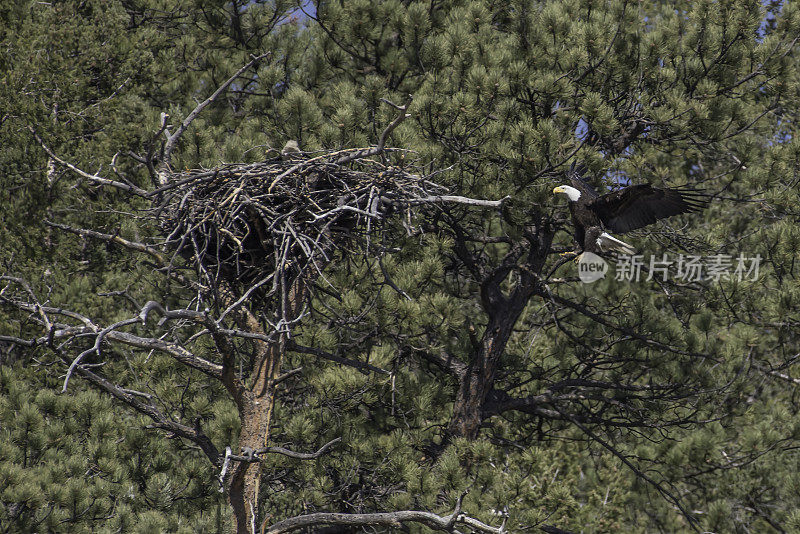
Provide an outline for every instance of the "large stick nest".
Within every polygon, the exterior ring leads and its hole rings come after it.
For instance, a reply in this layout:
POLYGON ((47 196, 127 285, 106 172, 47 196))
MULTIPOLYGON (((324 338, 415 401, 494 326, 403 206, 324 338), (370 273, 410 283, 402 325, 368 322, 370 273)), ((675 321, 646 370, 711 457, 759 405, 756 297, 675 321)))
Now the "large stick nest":
POLYGON ((363 240, 381 229, 388 215, 396 211, 406 212, 410 207, 442 194, 443 189, 427 179, 402 168, 365 157, 368 151, 356 149, 325 153, 312 158, 276 159, 252 164, 227 164, 216 168, 191 170, 172 174, 164 191, 158 220, 170 248, 196 265, 203 285, 216 289, 222 282, 235 293, 242 294, 249 289, 253 297, 266 297, 280 278, 293 278, 305 273, 320 272, 335 251, 343 248, 345 243, 363 240))

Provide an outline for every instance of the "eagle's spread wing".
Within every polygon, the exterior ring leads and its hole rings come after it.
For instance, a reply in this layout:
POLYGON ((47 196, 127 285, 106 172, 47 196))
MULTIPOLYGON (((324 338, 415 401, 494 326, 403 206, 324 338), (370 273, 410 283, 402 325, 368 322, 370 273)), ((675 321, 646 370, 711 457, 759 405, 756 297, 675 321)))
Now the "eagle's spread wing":
POLYGON ((618 191, 612 192, 592 200, 588 207, 597 214, 606 228, 613 232, 622 233, 643 227, 670 216, 698 211, 707 206, 707 201, 701 193, 695 190, 686 188, 675 188, 663 189, 644 184, 630 186, 618 191))

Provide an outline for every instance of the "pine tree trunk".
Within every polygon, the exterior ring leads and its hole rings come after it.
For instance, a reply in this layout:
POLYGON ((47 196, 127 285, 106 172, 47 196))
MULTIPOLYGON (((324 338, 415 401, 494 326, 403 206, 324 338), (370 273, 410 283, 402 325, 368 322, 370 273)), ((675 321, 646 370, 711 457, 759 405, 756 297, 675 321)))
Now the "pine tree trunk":
MULTIPOLYGON (((284 342, 270 346, 269 354, 264 360, 254 385, 259 385, 253 391, 262 393, 248 395, 240 410, 241 428, 239 442, 239 447, 243 449, 249 448, 253 450, 266 446, 268 440, 274 401, 275 386, 270 383, 278 376, 284 349, 284 342)), ((251 534, 257 531, 258 497, 261 466, 260 462, 239 462, 233 470, 229 492, 229 501, 234 513, 236 523, 235 530, 237 534, 251 534)))
MULTIPOLYGON (((286 334, 282 332, 276 340, 270 343, 256 340, 257 353, 254 362, 254 371, 251 378, 252 384, 237 397, 237 404, 241 425, 239 448, 255 450, 267 446, 268 441, 277 385, 274 380, 279 377, 282 362, 286 347, 286 334)), ((259 493, 261 470, 261 462, 238 462, 234 468, 230 480, 228 499, 234 513, 236 534, 254 534, 259 531, 259 493)), ((296 319, 300 313, 307 294, 307 282, 302 279, 295 279, 284 294, 283 316, 291 320, 296 319)), ((248 329, 255 333, 263 333, 260 325, 253 315, 249 315, 244 321, 248 329)))
POLYGON ((452 436, 465 437, 469 439, 476 439, 483 420, 483 408, 493 387, 495 374, 498 366, 499 360, 503 353, 518 313, 512 318, 503 316, 503 322, 490 325, 482 341, 479 353, 474 357, 461 380, 454 404, 453 414, 448 429, 448 434, 452 436))
POLYGON ((476 439, 485 418, 485 407, 493 390, 495 375, 514 327, 535 291, 539 274, 544 266, 554 233, 554 227, 542 224, 538 229, 529 234, 529 249, 524 267, 519 272, 519 281, 509 296, 500 288, 508 272, 499 269, 495 272, 507 272, 502 276, 489 276, 482 285, 481 290, 482 303, 489 318, 487 327, 477 352, 471 359, 465 373, 461 374, 451 419, 448 428, 448 436, 476 439))

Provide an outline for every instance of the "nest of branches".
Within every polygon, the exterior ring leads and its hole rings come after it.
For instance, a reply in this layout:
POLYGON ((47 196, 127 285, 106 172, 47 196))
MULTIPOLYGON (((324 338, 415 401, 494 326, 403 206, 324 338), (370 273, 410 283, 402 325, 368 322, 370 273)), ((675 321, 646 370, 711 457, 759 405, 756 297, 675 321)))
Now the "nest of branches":
POLYGON ((370 157, 370 150, 354 149, 325 153, 308 158, 278 159, 248 164, 227 164, 216 168, 192 170, 173 174, 162 191, 163 197, 158 216, 160 226, 166 237, 168 247, 194 264, 203 284, 210 288, 218 288, 223 282, 228 290, 257 299, 267 298, 276 285, 307 273, 320 272, 336 251, 345 249, 356 240, 362 242, 381 229, 388 215, 400 211, 404 213, 412 206, 441 199, 444 189, 426 178, 370 157))

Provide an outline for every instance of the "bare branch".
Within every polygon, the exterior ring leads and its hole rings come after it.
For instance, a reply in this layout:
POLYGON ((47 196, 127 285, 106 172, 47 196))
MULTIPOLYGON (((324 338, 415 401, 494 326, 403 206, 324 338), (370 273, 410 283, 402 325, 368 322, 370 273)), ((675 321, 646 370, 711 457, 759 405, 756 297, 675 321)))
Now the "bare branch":
MULTIPOLYGON (((44 319, 34 319, 47 329, 46 335, 35 340, 30 340, 21 342, 27 346, 38 345, 51 345, 54 339, 73 338, 79 335, 99 335, 104 332, 104 339, 119 342, 123 344, 140 348, 159 351, 192 368, 218 379, 222 377, 222 366, 206 360, 194 354, 179 344, 158 338, 141 337, 134 334, 113 329, 101 329, 86 317, 80 314, 68 310, 15 300, 0 295, 0 301, 23 311, 55 315, 60 315, 81 321, 86 326, 76 326, 64 324, 53 323, 51 328, 47 328, 44 319)), ((140 320, 138 316, 123 322, 131 324, 140 320)), ((171 313, 185 317, 184 310, 171 313)), ((0 277, 1 281, 10 277, 0 277)), ((190 313, 200 313, 186 311, 190 313)))
POLYGON ((135 319, 129 319, 118 322, 104 329, 97 334, 95 342, 93 346, 79 354, 72 362, 67 372, 62 389, 62 393, 67 391, 69 381, 75 369, 81 362, 84 357, 93 352, 95 352, 100 356, 100 347, 107 334, 121 327, 136 323, 138 319, 134 318, 135 319))
POLYGON ((230 446, 228 446, 225 451, 225 455, 223 465, 220 473, 218 479, 220 485, 219 492, 223 494, 225 487, 224 480, 230 465, 230 462, 232 454, 232 450, 230 446))
POLYGON ((149 401, 152 401, 153 397, 153 395, 135 390, 120 387, 120 391, 133 395, 141 396, 149 401))
POLYGON ((90 383, 99 388, 143 414, 151 418, 155 423, 152 427, 171 432, 178 436, 189 440, 198 445, 215 467, 221 464, 219 452, 208 437, 197 428, 193 428, 170 419, 149 402, 144 402, 136 396, 147 396, 139 392, 132 392, 116 385, 83 367, 79 366, 76 371, 90 383))
POLYGON ((511 198, 510 196, 503 197, 502 199, 496 200, 473 199, 466 197, 454 195, 438 195, 417 199, 410 199, 403 202, 405 204, 412 205, 416 205, 432 203, 455 203, 492 208, 499 208, 505 202, 511 198))
POLYGON ((92 182, 104 186, 109 186, 143 197, 147 197, 147 191, 134 185, 104 178, 95 174, 89 174, 68 162, 58 157, 44 142, 39 136, 33 127, 28 126, 28 128, 36 140, 54 161, 92 182))
MULTIPOLYGON (((196 107, 185 119, 174 133, 170 135, 164 147, 162 165, 166 167, 170 165, 171 155, 177 142, 189 126, 195 119, 208 105, 212 103, 245 71, 257 62, 271 54, 268 52, 252 58, 251 61, 242 67, 219 87, 214 93, 196 107)), ((165 185, 166 181, 166 174, 160 175, 160 185, 165 185)))
POLYGON ((409 95, 407 103, 401 106, 392 103, 387 100, 381 99, 396 109, 400 111, 397 117, 384 129, 379 138, 378 144, 374 147, 347 155, 337 160, 335 164, 340 165, 348 163, 357 159, 369 157, 379 154, 384 150, 385 144, 389 136, 397 126, 411 115, 406 113, 413 99, 412 95, 409 95))
POLYGON ((236 309, 248 300, 254 291, 274 278, 275 273, 273 272, 255 284, 248 288, 246 292, 238 299, 226 308, 224 311, 216 321, 217 324, 221 324, 227 315, 236 309))
POLYGON ((460 523, 468 526, 475 531, 493 534, 504 534, 504 529, 488 525, 478 520, 460 513, 460 498, 456 510, 453 514, 446 516, 440 516, 429 512, 417 511, 401 511, 381 513, 350 514, 340 513, 316 513, 289 518, 272 525, 265 534, 281 534, 305 528, 322 525, 339 525, 351 527, 380 526, 399 528, 405 523, 414 522, 423 524, 435 530, 450 532, 455 532, 455 525, 460 523))
POLYGON ((260 448, 255 450, 249 449, 243 451, 247 454, 241 455, 229 455, 230 460, 246 462, 254 462, 263 461, 259 455, 270 453, 279 454, 293 458, 302 460, 317 459, 327 452, 333 446, 341 441, 340 437, 332 440, 324 445, 314 453, 302 453, 294 451, 281 447, 272 446, 260 448))
POLYGON ((88 229, 76 228, 47 220, 43 222, 48 226, 59 229, 84 237, 90 237, 111 243, 115 243, 134 251, 146 253, 155 259, 159 265, 164 265, 165 261, 164 257, 152 247, 142 243, 127 240, 116 235, 107 234, 88 229))
POLYGON ((753 366, 763 372, 769 375, 774 376, 792 384, 796 385, 800 385, 800 379, 789 376, 776 370, 770 369, 765 366, 760 364, 756 362, 753 362, 753 366))
POLYGON ((69 381, 75 369, 81 362, 84 357, 95 351, 100 356, 100 349, 101 345, 108 335, 122 327, 131 325, 140 322, 145 325, 150 311, 155 310, 162 314, 165 317, 158 323, 161 324, 170 318, 189 318, 207 324, 216 325, 205 314, 188 310, 166 311, 158 302, 152 301, 148 301, 144 306, 137 317, 126 319, 113 324, 105 328, 98 333, 94 344, 92 347, 84 351, 75 358, 69 368, 61 391, 66 393, 69 381))
POLYGON ((0 341, 5 342, 11 343, 11 344, 24 346, 31 347, 35 347, 37 344, 36 340, 25 339, 12 336, 0 335, 0 341))
POLYGON ((281 374, 271 381, 271 384, 274 386, 279 384, 292 377, 297 375, 302 372, 303 367, 296 368, 281 374))
POLYGON ((305 460, 318 458, 327 452, 334 445, 341 441, 340 437, 332 440, 321 447, 320 449, 313 453, 301 453, 289 450, 282 447, 268 447, 257 450, 255 454, 274 453, 281 454, 292 458, 305 460))
POLYGON ((308 347, 300 345, 290 340, 287 346, 287 350, 315 356, 331 361, 349 366, 357 369, 366 374, 370 371, 388 375, 391 373, 386 370, 367 363, 349 359, 312 347, 308 347))
MULTIPOLYGON (((168 263, 161 253, 151 246, 146 244, 128 240, 117 235, 98 232, 94 230, 73 227, 45 220, 46 225, 56 228, 84 237, 88 237, 119 245, 131 250, 144 253, 153 258, 159 267, 167 267, 168 263)), ((195 289, 199 289, 203 286, 196 281, 188 279, 180 273, 170 270, 167 275, 172 278, 188 287, 195 289)))
POLYGON ((166 341, 156 338, 147 338, 141 337, 125 332, 112 331, 105 336, 109 339, 140 348, 157 350, 165 353, 182 363, 215 378, 221 378, 222 366, 208 361, 194 354, 176 343, 166 341))

